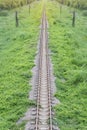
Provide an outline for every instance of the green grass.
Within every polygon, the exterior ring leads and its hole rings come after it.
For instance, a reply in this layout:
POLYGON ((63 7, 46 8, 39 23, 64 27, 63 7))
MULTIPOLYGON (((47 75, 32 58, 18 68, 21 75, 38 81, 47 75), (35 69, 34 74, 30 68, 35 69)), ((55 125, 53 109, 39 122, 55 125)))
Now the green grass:
POLYGON ((30 3, 34 1, 35 0, 13 0, 15 1, 11 0, 0 0, 0 9, 6 9, 10 10, 10 9, 22 6, 27 4, 27 2, 31 2, 30 3))
POLYGON ((32 76, 31 70, 34 65, 34 60, 36 53, 35 53, 37 48, 36 48, 38 40, 39 30, 40 21, 41 15, 42 5, 41 7, 41 2, 36 2, 31 5, 31 13, 29 16, 29 11, 28 6, 24 6, 24 7, 12 10, 13 11, 8 11, 5 13, 9 14, 4 16, 2 14, 0 17, 0 130, 17 130, 22 129, 24 130, 24 124, 20 125, 22 126, 17 126, 16 123, 24 114, 31 105, 33 103, 28 99, 29 95, 29 90, 31 89, 31 85, 30 87, 29 82, 32 76), (19 26, 17 29, 15 26, 15 10, 18 10, 19 18, 19 26))
POLYGON ((74 29, 72 26, 72 14, 70 13, 72 9, 69 8, 63 5, 61 17, 60 16, 60 8, 58 3, 50 1, 48 1, 47 4, 47 12, 49 24, 49 46, 52 52, 52 56, 51 54, 53 64, 54 66, 54 74, 56 77, 56 83, 57 91, 54 95, 60 100, 60 104, 55 106, 55 114, 56 122, 61 130, 87 130, 87 98, 86 100, 87 94, 87 17, 84 17, 81 12, 77 10, 76 21, 76 26, 74 29))

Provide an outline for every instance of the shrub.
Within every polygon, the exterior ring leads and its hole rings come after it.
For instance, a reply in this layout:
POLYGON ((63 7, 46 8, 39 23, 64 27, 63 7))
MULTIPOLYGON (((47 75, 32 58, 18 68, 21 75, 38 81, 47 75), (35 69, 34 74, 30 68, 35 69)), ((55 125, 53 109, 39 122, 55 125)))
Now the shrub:
POLYGON ((28 4, 34 1, 35 0, 2 0, 4 1, 0 0, 0 9, 11 9, 17 7, 22 6, 26 4, 28 4))
POLYGON ((56 0, 60 3, 62 3, 67 5, 70 6, 81 9, 85 9, 86 11, 87 7, 87 0, 65 0, 67 1, 63 0, 56 0))

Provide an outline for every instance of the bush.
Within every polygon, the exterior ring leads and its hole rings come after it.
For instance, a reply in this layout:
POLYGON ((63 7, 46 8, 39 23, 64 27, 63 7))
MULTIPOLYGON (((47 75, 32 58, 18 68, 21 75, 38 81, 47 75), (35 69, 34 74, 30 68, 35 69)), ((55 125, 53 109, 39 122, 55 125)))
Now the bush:
POLYGON ((11 9, 17 7, 22 6, 29 3, 33 2, 35 0, 26 0, 28 1, 24 0, 2 0, 4 1, 0 0, 0 9, 11 9))
POLYGON ((63 0, 57 0, 59 3, 62 3, 67 5, 70 6, 81 9, 85 9, 86 11, 87 7, 87 0, 77 0, 79 1, 75 0, 65 0, 67 1, 63 0), (61 1, 62 1, 63 2, 61 2, 61 1))

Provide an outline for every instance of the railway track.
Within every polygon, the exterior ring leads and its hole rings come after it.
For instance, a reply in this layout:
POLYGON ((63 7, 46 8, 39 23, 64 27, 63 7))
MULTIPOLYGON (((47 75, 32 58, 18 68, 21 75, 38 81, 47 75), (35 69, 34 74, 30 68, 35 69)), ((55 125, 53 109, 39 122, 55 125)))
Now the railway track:
POLYGON ((46 12, 44 8, 43 12, 41 26, 40 38, 39 51, 38 59, 37 70, 38 68, 36 79, 35 85, 34 96, 36 99, 36 108, 33 108, 31 113, 32 117, 31 115, 30 127, 29 130, 58 130, 57 128, 53 126, 52 119, 52 103, 53 95, 51 83, 51 79, 50 66, 50 62, 48 46, 48 38, 47 25, 46 12))
POLYGON ((50 70, 49 63, 48 48, 47 42, 48 38, 47 29, 47 23, 45 10, 44 10, 42 18, 42 25, 41 30, 40 43, 39 58, 39 64, 38 68, 39 66, 38 79, 38 83, 37 98, 37 108, 36 123, 36 130, 52 130, 52 117, 51 102, 51 91, 50 76, 50 70))

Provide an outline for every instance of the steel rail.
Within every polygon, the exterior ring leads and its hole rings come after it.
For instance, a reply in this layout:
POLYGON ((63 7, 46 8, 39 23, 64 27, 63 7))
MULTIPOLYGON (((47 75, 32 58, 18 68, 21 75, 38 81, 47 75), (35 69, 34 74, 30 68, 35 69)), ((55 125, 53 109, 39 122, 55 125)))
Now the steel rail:
POLYGON ((39 57, 38 72, 38 81, 37 96, 37 104, 36 125, 36 129, 34 130, 52 130, 52 108, 51 104, 52 100, 51 91, 51 81, 50 76, 51 78, 50 71, 50 61, 48 51, 48 39, 47 24, 46 13, 44 8, 42 18, 41 30, 40 37, 39 57))

